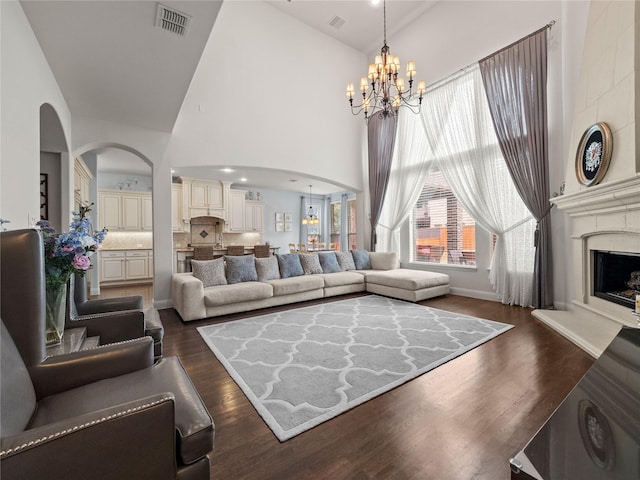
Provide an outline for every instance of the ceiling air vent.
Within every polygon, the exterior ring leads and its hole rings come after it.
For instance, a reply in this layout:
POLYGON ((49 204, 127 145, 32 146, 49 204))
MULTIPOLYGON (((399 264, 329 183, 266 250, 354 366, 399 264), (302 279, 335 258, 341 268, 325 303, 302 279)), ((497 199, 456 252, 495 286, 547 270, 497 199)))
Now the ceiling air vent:
POLYGON ((156 26, 181 36, 186 36, 190 22, 191 16, 160 4, 158 4, 156 18, 156 26))
POLYGON ((347 21, 338 16, 335 16, 329 23, 329 25, 337 30, 339 30, 346 22, 347 21))

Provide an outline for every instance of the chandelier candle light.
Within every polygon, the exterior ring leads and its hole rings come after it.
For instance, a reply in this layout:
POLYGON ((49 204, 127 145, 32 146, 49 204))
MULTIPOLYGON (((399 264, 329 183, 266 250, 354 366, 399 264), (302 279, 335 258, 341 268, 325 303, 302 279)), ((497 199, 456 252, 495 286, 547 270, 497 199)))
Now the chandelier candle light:
POLYGON ((359 88, 362 93, 362 103, 356 106, 353 99, 355 92, 353 83, 348 83, 346 92, 353 114, 357 115, 364 111, 365 120, 375 113, 379 112, 384 116, 392 114, 397 115, 400 106, 409 108, 413 113, 419 113, 426 88, 426 81, 419 81, 417 88, 417 104, 413 96, 412 89, 414 78, 416 74, 416 65, 414 61, 408 61, 406 69, 409 87, 405 90, 405 79, 397 75, 400 70, 400 60, 398 56, 392 55, 386 41, 386 0, 383 4, 384 42, 380 55, 375 56, 374 63, 369 65, 368 77, 362 77, 359 88))
POLYGON ((319 220, 317 216, 314 212, 311 204, 312 198, 311 190, 312 186, 313 185, 309 185, 310 190, 309 199, 309 209, 307 214, 302 220, 302 224, 305 225, 317 225, 319 224, 319 220))

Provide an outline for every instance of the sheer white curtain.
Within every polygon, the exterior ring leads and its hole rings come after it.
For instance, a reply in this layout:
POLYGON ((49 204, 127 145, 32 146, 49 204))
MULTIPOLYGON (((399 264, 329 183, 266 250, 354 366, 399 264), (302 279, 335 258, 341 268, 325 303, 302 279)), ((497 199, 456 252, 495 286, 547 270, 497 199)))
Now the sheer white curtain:
POLYGON ((424 124, 424 129, 435 159, 436 166, 442 173, 457 198, 480 225, 497 235, 498 239, 493 256, 489 278, 499 298, 503 303, 530 306, 532 301, 532 289, 534 258, 534 238, 535 222, 515 189, 500 150, 488 107, 478 66, 435 88, 425 97, 421 116, 424 124))
POLYGON ((378 224, 378 245, 379 251, 400 252, 399 235, 401 226, 411 212, 414 205, 423 187, 426 175, 430 167, 426 159, 431 157, 430 151, 420 118, 406 109, 400 109, 394 154, 392 162, 387 192, 378 224))

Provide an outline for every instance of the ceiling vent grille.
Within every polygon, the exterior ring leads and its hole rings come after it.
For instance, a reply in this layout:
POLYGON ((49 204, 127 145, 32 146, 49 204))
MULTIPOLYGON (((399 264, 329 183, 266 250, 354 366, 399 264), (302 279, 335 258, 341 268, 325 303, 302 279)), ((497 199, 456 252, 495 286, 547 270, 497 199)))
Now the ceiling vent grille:
POLYGON ((329 25, 337 30, 339 30, 346 22, 347 21, 338 16, 335 16, 329 23, 329 25))
POLYGON ((190 22, 191 16, 160 4, 158 4, 156 18, 156 26, 168 31, 182 36, 186 36, 190 22))

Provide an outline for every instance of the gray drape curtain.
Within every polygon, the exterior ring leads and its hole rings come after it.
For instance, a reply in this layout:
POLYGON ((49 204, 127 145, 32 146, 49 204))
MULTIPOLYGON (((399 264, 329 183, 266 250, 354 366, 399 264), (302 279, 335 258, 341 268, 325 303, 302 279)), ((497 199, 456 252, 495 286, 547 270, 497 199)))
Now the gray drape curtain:
POLYGON ((493 122, 502 152, 517 190, 537 222, 535 241, 536 248, 533 281, 533 305, 536 309, 553 307, 553 282, 550 213, 548 171, 547 109, 546 85, 547 81, 547 26, 540 30, 479 62, 493 122))
POLYGON ((389 179, 393 154, 397 124, 397 118, 393 115, 374 114, 368 121, 368 158, 371 228, 371 251, 375 251, 376 239, 376 227, 378 223, 389 179))

